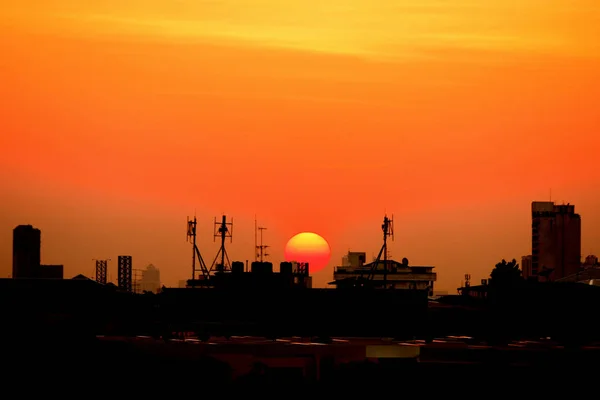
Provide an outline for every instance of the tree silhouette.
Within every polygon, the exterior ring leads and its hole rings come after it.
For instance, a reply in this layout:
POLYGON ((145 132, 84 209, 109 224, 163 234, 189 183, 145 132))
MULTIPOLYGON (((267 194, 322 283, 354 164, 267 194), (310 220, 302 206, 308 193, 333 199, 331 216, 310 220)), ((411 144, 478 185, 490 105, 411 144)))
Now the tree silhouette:
POLYGON ((503 259, 500 263, 496 264, 490 275, 490 285, 497 288, 509 288, 514 287, 520 284, 523 280, 522 274, 519 265, 515 259, 509 262, 503 259))

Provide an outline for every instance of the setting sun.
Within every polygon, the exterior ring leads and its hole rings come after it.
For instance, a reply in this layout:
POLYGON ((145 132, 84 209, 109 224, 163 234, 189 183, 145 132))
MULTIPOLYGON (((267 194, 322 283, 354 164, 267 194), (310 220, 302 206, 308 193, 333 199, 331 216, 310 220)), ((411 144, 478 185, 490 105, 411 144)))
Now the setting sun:
POLYGON ((285 257, 286 261, 308 262, 310 273, 313 274, 320 271, 326 266, 330 259, 331 251, 329 244, 324 238, 317 234, 309 232, 303 232, 292 237, 287 243, 285 249, 285 257))

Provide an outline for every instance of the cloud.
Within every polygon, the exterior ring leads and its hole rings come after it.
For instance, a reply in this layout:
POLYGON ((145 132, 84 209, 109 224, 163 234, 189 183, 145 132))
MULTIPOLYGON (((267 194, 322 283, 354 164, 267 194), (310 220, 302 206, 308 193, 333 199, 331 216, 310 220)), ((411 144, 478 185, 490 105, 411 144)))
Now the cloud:
POLYGON ((55 5, 69 2, 56 0, 53 7, 43 10, 43 4, 38 5, 36 16, 54 20, 57 28, 74 29, 80 34, 106 35, 180 41, 208 40, 239 41, 258 46, 352 55, 368 59, 397 61, 432 58, 441 49, 519 54, 534 52, 573 55, 592 53, 592 42, 584 39, 594 30, 598 30, 592 16, 587 19, 582 11, 573 11, 582 4, 569 5, 567 0, 560 0, 552 5, 533 0, 511 4, 502 0, 489 0, 484 8, 481 3, 468 0, 457 0, 451 3, 432 0, 391 2, 382 0, 290 0, 283 2, 279 0, 236 0, 206 1, 184 0, 175 3, 164 1, 122 3, 106 0, 100 8, 97 3, 83 4, 77 8, 55 5), (575 28, 575 24, 590 26, 587 30, 575 28))

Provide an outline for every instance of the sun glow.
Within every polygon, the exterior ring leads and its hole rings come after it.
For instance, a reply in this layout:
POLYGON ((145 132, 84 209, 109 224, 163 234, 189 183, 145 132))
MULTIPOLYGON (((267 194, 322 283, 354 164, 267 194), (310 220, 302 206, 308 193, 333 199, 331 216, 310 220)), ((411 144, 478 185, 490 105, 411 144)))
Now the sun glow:
POLYGON ((303 232, 292 237, 287 243, 285 249, 285 257, 286 261, 309 262, 309 272, 312 274, 318 272, 327 266, 331 255, 331 250, 329 245, 325 239, 316 233, 308 232, 303 232))

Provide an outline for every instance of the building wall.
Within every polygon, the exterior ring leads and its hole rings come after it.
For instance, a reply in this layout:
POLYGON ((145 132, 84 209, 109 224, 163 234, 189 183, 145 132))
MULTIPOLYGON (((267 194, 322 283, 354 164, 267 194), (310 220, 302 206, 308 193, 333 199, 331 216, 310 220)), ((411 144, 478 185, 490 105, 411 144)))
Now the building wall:
POLYGON ((345 256, 346 260, 343 259, 343 263, 345 260, 348 264, 345 266, 357 268, 363 266, 366 262, 366 253, 364 252, 350 252, 345 256))
POLYGON ((41 265, 39 270, 38 277, 46 279, 63 279, 63 273, 64 269, 63 265, 41 265))
POLYGON ((574 214, 574 208, 567 211, 562 211, 556 215, 556 232, 557 236, 556 255, 556 261, 557 269, 555 270, 554 277, 556 279, 574 274, 579 271, 581 264, 581 220, 577 214, 574 214))
POLYGON ((40 267, 41 259, 41 231, 30 225, 19 225, 13 231, 13 261, 12 278, 35 278, 40 267))
POLYGON ((521 266, 522 274, 524 279, 528 279, 533 276, 532 275, 532 256, 530 255, 526 255, 528 256, 523 256, 521 262, 521 266))

